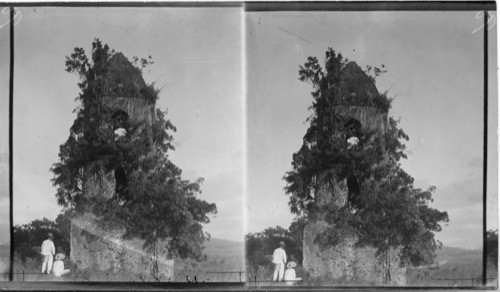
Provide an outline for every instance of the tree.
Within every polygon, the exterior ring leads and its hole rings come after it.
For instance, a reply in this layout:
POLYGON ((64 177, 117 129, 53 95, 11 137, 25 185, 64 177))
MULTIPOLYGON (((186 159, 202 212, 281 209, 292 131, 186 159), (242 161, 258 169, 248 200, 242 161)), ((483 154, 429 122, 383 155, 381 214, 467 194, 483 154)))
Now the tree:
POLYGON ((300 264, 302 261, 302 233, 304 222, 301 218, 293 221, 288 229, 279 226, 266 228, 264 231, 255 233, 250 233, 246 235, 246 251, 247 265, 250 271, 257 273, 259 266, 266 267, 271 267, 272 265, 270 257, 278 246, 280 241, 284 241, 288 260, 293 260, 300 264))
POLYGON ((498 230, 488 230, 487 233, 487 257, 494 265, 496 270, 497 269, 498 271, 498 230))
MULTIPOLYGON (((408 140, 408 136, 398 126, 398 122, 391 117, 387 117, 387 129, 385 133, 360 127, 351 128, 352 122, 351 116, 335 110, 338 105, 359 106, 375 108, 380 113, 388 113, 391 102, 386 93, 380 94, 374 84, 376 76, 386 71, 380 68, 368 66, 364 74, 355 70, 356 64, 347 60, 330 48, 327 49, 324 70, 316 57, 309 57, 304 65, 299 68, 299 80, 310 83, 313 88, 312 95, 314 100, 310 108, 313 114, 308 118, 309 126, 303 140, 303 145, 292 157, 292 169, 283 176, 286 183, 285 191, 290 198, 289 205, 292 213, 306 217, 309 221, 322 220, 330 223, 331 228, 316 239, 324 247, 336 245, 340 239, 352 233, 357 238, 356 247, 371 246, 377 248, 377 255, 384 255, 386 263, 390 263, 391 249, 401 248, 402 263, 416 265, 426 264, 433 261, 439 244, 434 237, 434 232, 441 230, 440 223, 449 221, 447 213, 431 208, 433 186, 426 190, 417 189, 413 184, 414 179, 402 169, 399 162, 402 158, 406 158, 404 140, 408 140), (318 195, 326 189, 331 194, 341 181, 347 181, 349 191, 347 204, 337 204, 321 205, 316 202, 318 195), (354 130, 357 143, 351 144, 348 140, 354 130)), ((384 282, 390 281, 390 268, 385 268, 384 282)))
POLYGON ((38 258, 40 255, 42 242, 47 239, 47 236, 49 232, 53 234, 55 247, 57 253, 63 253, 67 255, 70 253, 69 225, 69 221, 72 215, 70 210, 58 215, 55 221, 52 221, 46 218, 34 220, 27 224, 18 225, 14 226, 14 235, 13 242, 15 242, 15 253, 19 255, 24 264, 28 258, 38 258))
MULTIPOLYGON (((216 205, 199 199, 201 179, 192 182, 182 178, 182 171, 168 159, 168 152, 174 150, 172 133, 177 130, 166 116, 166 112, 156 109, 151 132, 141 130, 142 125, 138 122, 118 120, 110 108, 103 102, 103 98, 107 95, 139 97, 154 106, 159 94, 153 83, 142 87, 133 86, 136 80, 124 85, 113 86, 113 76, 108 69, 110 61, 116 53, 97 39, 92 43, 92 56, 88 57, 82 48, 75 48, 74 52, 66 59, 66 71, 77 74, 80 78, 79 87, 81 91, 76 100, 79 104, 75 110, 76 118, 70 129, 70 135, 66 142, 60 146, 59 162, 53 164, 51 170, 54 174, 53 185, 57 187, 56 197, 59 204, 78 213, 91 212, 98 216, 108 226, 114 224, 125 228, 124 238, 139 238, 145 240, 144 248, 156 256, 159 241, 168 241, 168 249, 171 256, 202 258, 202 243, 209 238, 209 234, 203 232, 202 223, 209 223, 209 215, 217 212, 216 205), (117 171, 125 182, 122 187, 118 188, 112 198, 84 196, 83 187, 86 177, 91 173, 99 177, 114 170, 118 181, 117 171), (127 135, 116 136, 116 122, 127 135)), ((132 73, 141 73, 144 68, 152 63, 151 59, 140 59, 134 56, 135 64, 132 73)))

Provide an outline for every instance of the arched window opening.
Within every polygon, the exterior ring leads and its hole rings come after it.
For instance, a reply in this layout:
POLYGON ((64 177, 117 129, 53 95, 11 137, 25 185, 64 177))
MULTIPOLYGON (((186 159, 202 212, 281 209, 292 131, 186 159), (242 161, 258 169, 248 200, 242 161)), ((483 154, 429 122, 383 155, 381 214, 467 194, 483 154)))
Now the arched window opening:
POLYGON ((121 110, 116 110, 111 117, 113 121, 113 130, 115 135, 117 139, 126 135, 127 133, 127 129, 129 125, 129 117, 127 113, 125 111, 121 110))
POLYGON ((115 193, 121 204, 125 202, 127 198, 128 182, 126 173, 123 167, 121 166, 117 166, 114 171, 115 179, 115 193))
POLYGON ((357 119, 351 118, 346 122, 344 126, 346 133, 346 139, 348 146, 349 149, 359 143, 361 124, 357 119))
POLYGON ((356 204, 357 198, 360 192, 360 188, 358 180, 354 174, 349 175, 347 178, 348 197, 348 201, 351 206, 355 206, 356 204))

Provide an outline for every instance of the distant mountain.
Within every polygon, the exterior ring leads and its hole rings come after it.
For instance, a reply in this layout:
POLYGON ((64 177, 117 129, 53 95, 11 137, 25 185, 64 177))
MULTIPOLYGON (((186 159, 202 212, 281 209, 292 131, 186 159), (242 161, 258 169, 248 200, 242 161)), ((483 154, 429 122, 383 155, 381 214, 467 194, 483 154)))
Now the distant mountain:
POLYGON ((10 242, 7 242, 0 245, 0 250, 10 250, 10 242))
POLYGON ((482 269, 483 257, 481 250, 473 250, 451 247, 441 247, 443 248, 437 251, 437 261, 440 269, 433 272, 436 278, 447 278, 451 277, 462 278, 464 277, 469 278, 473 277, 476 278, 480 278, 482 269))
MULTIPOLYGON (((436 258, 437 264, 412 268, 407 269, 407 284, 412 285, 443 286, 470 286, 481 285, 482 275, 482 250, 474 250, 444 246, 436 251, 437 256, 436 258)), ((487 275, 488 281, 493 281, 498 275, 493 265, 488 263, 487 275)))
POLYGON ((473 262, 482 261, 482 250, 473 250, 451 247, 444 246, 436 251, 437 257, 438 262, 448 261, 473 262))

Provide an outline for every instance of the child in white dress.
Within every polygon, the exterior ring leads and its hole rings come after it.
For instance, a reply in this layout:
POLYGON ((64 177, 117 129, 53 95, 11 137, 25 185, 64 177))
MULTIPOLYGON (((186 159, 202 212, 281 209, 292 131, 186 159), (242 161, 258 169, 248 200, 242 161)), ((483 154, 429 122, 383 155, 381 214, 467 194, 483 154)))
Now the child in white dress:
POLYGON ((65 257, 65 255, 61 253, 60 253, 55 256, 55 261, 53 264, 52 271, 54 275, 60 277, 69 273, 71 271, 68 269, 64 269, 64 264, 63 260, 65 257))
POLYGON ((300 281, 303 279, 299 277, 296 277, 296 273, 294 268, 296 267, 297 263, 292 261, 287 264, 287 268, 284 274, 284 280, 287 281, 300 281))

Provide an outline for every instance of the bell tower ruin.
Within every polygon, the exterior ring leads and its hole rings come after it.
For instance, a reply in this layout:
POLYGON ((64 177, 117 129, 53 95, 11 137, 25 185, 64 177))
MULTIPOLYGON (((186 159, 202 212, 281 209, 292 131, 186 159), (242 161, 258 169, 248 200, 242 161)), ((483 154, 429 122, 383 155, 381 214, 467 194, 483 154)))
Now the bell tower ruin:
MULTIPOLYGON (((111 111, 111 117, 112 121, 105 127, 112 127, 117 139, 124 135, 132 134, 126 132, 126 128, 131 124, 135 124, 139 125, 139 129, 134 133, 139 139, 142 133, 146 136, 144 143, 152 146, 152 128, 155 112, 155 102, 147 100, 140 93, 146 88, 146 84, 139 70, 132 65, 123 54, 118 52, 108 60, 107 69, 107 73, 101 77, 105 82, 104 94, 102 98, 103 105, 111 111)), ((110 199, 121 192, 126 186, 127 180, 126 175, 122 167, 118 166, 106 173, 99 175, 92 171, 94 164, 86 166, 83 187, 84 196, 91 198, 96 196, 100 196, 110 199)))
MULTIPOLYGON (((341 238, 339 244, 325 249, 314 240, 329 228, 337 228, 325 220, 326 214, 319 212, 310 219, 303 232, 303 266, 313 277, 323 279, 323 282, 332 284, 353 282, 359 285, 382 285, 382 264, 375 256, 375 248, 355 248, 356 237, 352 236, 341 238)), ((340 80, 339 97, 329 105, 333 108, 333 113, 341 117, 346 121, 344 125, 333 125, 344 130, 341 134, 346 141, 349 149, 359 143, 361 132, 369 132, 376 133, 372 137, 374 143, 380 143, 381 148, 385 150, 385 143, 384 139, 388 126, 387 118, 388 110, 377 104, 374 99, 380 96, 373 80, 355 62, 348 62, 340 71, 340 80)), ((315 193, 314 204, 320 209, 327 206, 343 207, 360 191, 359 183, 355 175, 351 173, 341 180, 334 179, 320 185, 315 193)), ((399 257, 395 254, 392 258, 391 271, 393 285, 405 285, 405 269, 399 268, 399 257)), ((322 181, 320 177, 316 181, 322 181)))
MULTIPOLYGON (((157 281, 148 276, 154 268, 158 277, 166 280, 174 278, 174 260, 169 258, 164 243, 159 249, 163 250, 158 257, 158 261, 153 261, 150 255, 143 250, 143 240, 123 239, 124 230, 116 227, 104 228, 90 208, 84 214, 73 219, 71 223, 70 243, 71 249, 70 259, 82 270, 91 269, 88 280, 101 281, 157 281)), ((148 98, 147 90, 152 90, 146 84, 139 70, 131 64, 123 54, 118 52, 107 61, 106 68, 106 73, 99 77, 104 85, 103 94, 99 97, 103 107, 109 114, 110 120, 103 121, 100 127, 111 129, 114 134, 115 142, 128 134, 132 140, 139 139, 150 151, 154 151, 153 140, 153 124, 155 117, 155 100, 148 98)), ((94 198, 114 199, 118 200, 127 191, 127 175, 119 160, 112 169, 102 169, 98 172, 95 171, 97 162, 91 162, 84 169, 82 188, 83 196, 90 201, 94 198)))

